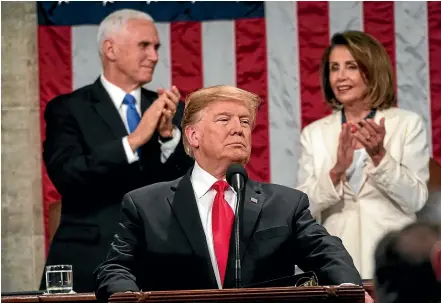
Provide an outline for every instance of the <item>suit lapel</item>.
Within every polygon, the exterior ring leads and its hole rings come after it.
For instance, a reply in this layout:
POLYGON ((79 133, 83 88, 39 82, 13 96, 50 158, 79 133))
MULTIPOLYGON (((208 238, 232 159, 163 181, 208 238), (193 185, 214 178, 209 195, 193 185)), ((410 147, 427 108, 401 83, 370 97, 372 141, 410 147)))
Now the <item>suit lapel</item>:
POLYGON ((100 79, 98 78, 93 85, 93 97, 95 102, 93 105, 93 107, 98 114, 104 121, 112 131, 117 137, 123 137, 128 135, 127 131, 123 122, 116 108, 109 95, 102 85, 100 79))
MULTIPOLYGON (((246 251, 247 246, 253 233, 260 213, 263 205, 265 197, 262 192, 260 188, 259 184, 249 179, 246 190, 245 197, 243 202, 243 206, 242 221, 240 235, 240 252, 242 262, 246 251)), ((234 245, 232 248, 234 249, 234 245)))
MULTIPOLYGON (((337 159, 337 153, 340 131, 341 133, 341 110, 333 114, 329 119, 324 122, 325 126, 322 134, 317 134, 317 136, 324 139, 325 149, 328 153, 331 160, 331 167, 336 163, 337 159)), ((324 165, 324 169, 328 170, 330 168, 324 165)), ((320 154, 321 151, 314 151, 320 154)), ((311 134, 315 136, 316 134, 311 134)))
POLYGON ((191 169, 179 182, 176 187, 172 187, 172 193, 167 198, 168 201, 190 244, 196 256, 205 260, 211 266, 207 267, 210 269, 208 275, 212 284, 217 285, 216 279, 212 268, 212 264, 208 249, 207 243, 196 202, 195 196, 190 178, 191 169))
POLYGON ((390 140, 393 135, 399 120, 397 115, 394 115, 394 110, 393 108, 382 111, 378 111, 376 116, 374 119, 377 124, 380 124, 380 119, 384 117, 385 119, 385 126, 386 132, 384 140, 384 145, 386 149, 390 140))

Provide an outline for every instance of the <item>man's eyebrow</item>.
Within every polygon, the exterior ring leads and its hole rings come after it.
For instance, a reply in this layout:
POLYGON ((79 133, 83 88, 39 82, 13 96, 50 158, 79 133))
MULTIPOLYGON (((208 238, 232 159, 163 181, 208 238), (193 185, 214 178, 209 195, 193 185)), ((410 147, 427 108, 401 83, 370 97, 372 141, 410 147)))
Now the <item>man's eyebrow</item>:
MULTIPOLYGON (((227 112, 226 111, 219 113, 215 114, 215 116, 223 115, 230 116, 234 115, 235 114, 231 112, 227 112)), ((250 117, 250 114, 240 114, 242 115, 238 115, 241 117, 250 117)))
POLYGON ((219 113, 218 113, 214 116, 225 115, 230 116, 233 114, 230 112, 221 112, 219 113))

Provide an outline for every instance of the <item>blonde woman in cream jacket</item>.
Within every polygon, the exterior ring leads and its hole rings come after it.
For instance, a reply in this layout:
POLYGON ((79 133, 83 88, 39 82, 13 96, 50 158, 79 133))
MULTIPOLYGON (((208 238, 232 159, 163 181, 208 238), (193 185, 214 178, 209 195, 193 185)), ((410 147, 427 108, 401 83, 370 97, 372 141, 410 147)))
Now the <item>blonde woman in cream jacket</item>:
POLYGON ((423 119, 415 113, 395 107, 392 66, 385 50, 380 43, 363 32, 348 31, 333 36, 331 44, 325 51, 322 61, 322 86, 326 100, 335 109, 332 114, 305 127, 301 135, 301 146, 302 150, 299 166, 297 189, 307 193, 310 199, 310 209, 313 215, 332 235, 340 237, 344 245, 351 255, 363 279, 372 279, 374 263, 373 255, 377 243, 386 232, 403 227, 416 219, 416 214, 424 205, 428 197, 427 182, 429 178, 429 148, 423 119))

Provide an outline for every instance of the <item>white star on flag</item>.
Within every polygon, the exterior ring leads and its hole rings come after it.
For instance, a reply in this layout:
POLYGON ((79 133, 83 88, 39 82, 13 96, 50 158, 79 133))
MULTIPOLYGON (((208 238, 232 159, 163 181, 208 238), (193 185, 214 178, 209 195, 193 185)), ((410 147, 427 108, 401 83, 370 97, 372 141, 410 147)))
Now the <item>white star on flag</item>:
POLYGON ((106 6, 107 3, 113 3, 113 1, 109 0, 104 0, 103 2, 103 6, 106 6))

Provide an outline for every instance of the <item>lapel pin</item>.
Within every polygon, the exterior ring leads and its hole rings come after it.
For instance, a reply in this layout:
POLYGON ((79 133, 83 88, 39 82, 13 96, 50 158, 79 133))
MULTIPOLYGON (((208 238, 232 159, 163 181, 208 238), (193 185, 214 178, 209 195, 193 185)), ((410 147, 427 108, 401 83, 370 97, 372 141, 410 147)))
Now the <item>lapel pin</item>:
POLYGON ((252 197, 251 198, 251 202, 256 203, 258 202, 256 198, 252 197))

